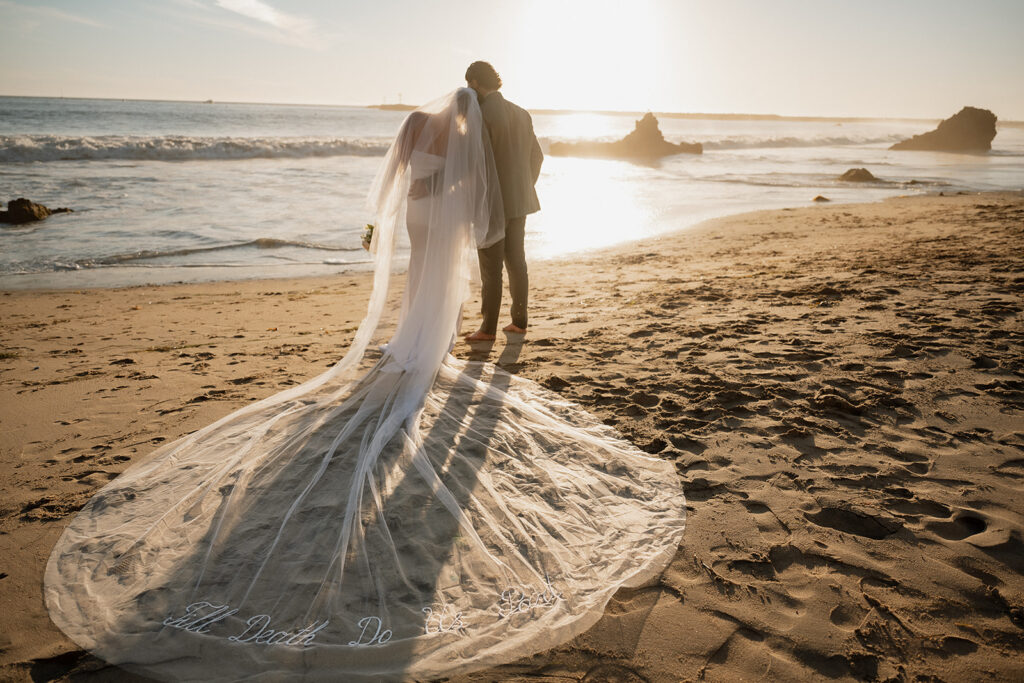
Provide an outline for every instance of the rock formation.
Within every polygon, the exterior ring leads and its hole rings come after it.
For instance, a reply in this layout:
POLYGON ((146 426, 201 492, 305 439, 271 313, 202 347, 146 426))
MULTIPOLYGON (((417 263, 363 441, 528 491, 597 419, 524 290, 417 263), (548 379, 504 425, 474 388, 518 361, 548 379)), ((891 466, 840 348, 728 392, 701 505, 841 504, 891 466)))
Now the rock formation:
POLYGON ((55 213, 64 213, 73 211, 67 208, 59 208, 53 210, 24 198, 18 198, 8 203, 7 211, 0 211, 0 223, 19 224, 42 220, 55 213))
POLYGON ((950 118, 942 121, 935 130, 915 136, 891 146, 890 150, 921 150, 963 152, 981 152, 990 150, 992 141, 996 134, 996 124, 997 118, 991 111, 972 107, 966 107, 950 118))
POLYGON ((571 143, 555 142, 550 145, 550 154, 557 156, 575 156, 650 160, 683 153, 699 154, 703 152, 701 143, 686 143, 676 144, 666 141, 659 128, 656 117, 652 113, 648 113, 636 122, 635 129, 621 140, 613 142, 587 142, 571 143))
POLYGON ((871 172, 864 168, 851 168, 842 174, 839 178, 839 180, 849 182, 880 182, 878 178, 874 176, 871 172))

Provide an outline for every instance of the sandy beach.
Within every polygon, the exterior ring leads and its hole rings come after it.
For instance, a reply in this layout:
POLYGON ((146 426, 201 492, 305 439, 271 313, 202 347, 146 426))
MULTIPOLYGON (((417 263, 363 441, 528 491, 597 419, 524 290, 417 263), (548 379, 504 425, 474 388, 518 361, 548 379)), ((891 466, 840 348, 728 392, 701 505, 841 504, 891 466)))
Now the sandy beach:
MULTIPOLYGON (((562 647, 455 681, 649 681, 826 680, 960 681, 1024 680, 1024 193, 895 198, 876 204, 827 204, 733 216, 642 243, 531 267, 532 320, 527 338, 502 337, 493 345, 457 345, 457 357, 494 362, 582 405, 646 451, 675 463, 687 496, 687 531, 674 560, 656 584, 616 594, 599 624, 562 647)), ((314 376, 341 358, 364 312, 370 278, 355 275, 84 290, 0 291, 0 680, 137 681, 83 652, 50 623, 41 593, 44 565, 63 527, 98 489, 148 452, 250 403, 314 376)), ((466 332, 479 321, 477 297, 467 305, 466 332)), ((394 323, 393 313, 381 330, 383 342, 394 323)))

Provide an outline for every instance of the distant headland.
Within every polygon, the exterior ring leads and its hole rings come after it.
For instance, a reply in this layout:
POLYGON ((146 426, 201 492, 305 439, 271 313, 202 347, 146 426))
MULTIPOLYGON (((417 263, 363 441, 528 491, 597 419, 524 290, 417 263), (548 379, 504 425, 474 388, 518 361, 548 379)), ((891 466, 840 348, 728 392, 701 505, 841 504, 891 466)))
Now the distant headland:
POLYGON ((370 105, 370 108, 386 111, 411 111, 417 109, 418 106, 402 104, 380 104, 376 105, 370 105))

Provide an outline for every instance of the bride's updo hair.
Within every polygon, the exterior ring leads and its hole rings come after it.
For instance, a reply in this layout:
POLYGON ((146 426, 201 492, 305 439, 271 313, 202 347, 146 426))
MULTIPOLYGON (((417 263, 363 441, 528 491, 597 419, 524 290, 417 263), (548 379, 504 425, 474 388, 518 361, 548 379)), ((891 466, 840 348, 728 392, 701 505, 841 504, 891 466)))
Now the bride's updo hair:
POLYGON ((456 92, 455 96, 456 110, 456 128, 460 134, 465 134, 468 128, 467 115, 469 109, 470 103, 476 101, 476 94, 472 89, 468 88, 459 88, 456 92))
POLYGON ((471 88, 458 88, 455 94, 455 98, 458 115, 465 117, 471 101, 476 100, 476 94, 471 88))
POLYGON ((489 63, 485 61, 475 61, 468 68, 465 75, 465 80, 469 83, 475 80, 480 85, 490 90, 497 90, 501 88, 502 84, 501 78, 493 66, 489 63))

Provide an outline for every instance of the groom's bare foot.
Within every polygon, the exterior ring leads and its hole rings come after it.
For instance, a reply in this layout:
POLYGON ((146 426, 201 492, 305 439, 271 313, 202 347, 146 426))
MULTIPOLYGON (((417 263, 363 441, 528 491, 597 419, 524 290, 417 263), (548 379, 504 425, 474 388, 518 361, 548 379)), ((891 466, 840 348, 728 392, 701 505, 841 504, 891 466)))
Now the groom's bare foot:
POLYGON ((509 324, 503 328, 503 331, 507 333, 520 334, 526 334, 526 329, 518 326, 514 324, 509 324))
POLYGON ((496 335, 486 333, 481 330, 476 331, 465 336, 465 341, 470 343, 474 342, 493 341, 496 339, 496 335))

